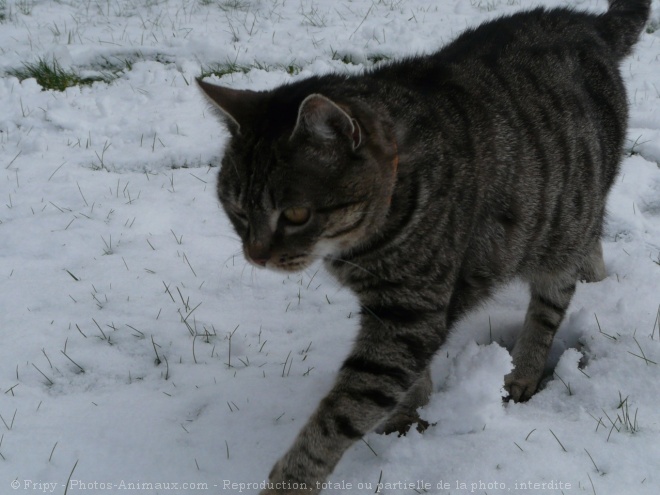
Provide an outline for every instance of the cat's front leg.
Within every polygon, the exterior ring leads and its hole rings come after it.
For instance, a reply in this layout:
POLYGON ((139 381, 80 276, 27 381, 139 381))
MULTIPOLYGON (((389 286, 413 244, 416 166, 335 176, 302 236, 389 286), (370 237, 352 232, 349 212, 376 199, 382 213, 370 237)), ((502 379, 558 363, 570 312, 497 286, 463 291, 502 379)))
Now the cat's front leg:
POLYGON ((282 495, 317 494, 347 448, 353 443, 382 422, 405 401, 409 391, 424 378, 433 355, 444 341, 446 316, 444 311, 436 309, 372 305, 363 308, 360 334, 351 353, 342 366, 336 383, 298 435, 292 447, 276 464, 269 477, 270 488, 262 491, 260 495, 282 495))

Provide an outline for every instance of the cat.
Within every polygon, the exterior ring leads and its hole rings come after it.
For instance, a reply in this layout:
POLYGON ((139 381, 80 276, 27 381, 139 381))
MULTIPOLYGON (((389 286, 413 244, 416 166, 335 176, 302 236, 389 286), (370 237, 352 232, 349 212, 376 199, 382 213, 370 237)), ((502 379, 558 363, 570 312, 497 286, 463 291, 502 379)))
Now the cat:
POLYGON ((596 15, 565 8, 528 10, 469 29, 436 53, 387 63, 355 76, 332 74, 312 77, 263 92, 223 88, 201 80, 197 82, 231 132, 218 177, 218 197, 243 244, 245 258, 256 266, 287 272, 302 270, 321 258, 330 272, 356 295, 361 306, 359 333, 333 387, 272 471, 262 495, 315 494, 350 445, 374 428, 404 432, 413 421, 424 428, 416 410, 427 403, 432 389, 429 364, 457 320, 482 301, 500 284, 516 276, 530 284, 531 299, 521 333, 512 351, 513 371, 504 378, 505 389, 513 401, 526 401, 536 392, 553 338, 580 280, 595 282, 606 277, 600 241, 607 197, 622 160, 628 108, 619 66, 635 44, 650 13, 650 0, 610 0, 607 13, 596 15))

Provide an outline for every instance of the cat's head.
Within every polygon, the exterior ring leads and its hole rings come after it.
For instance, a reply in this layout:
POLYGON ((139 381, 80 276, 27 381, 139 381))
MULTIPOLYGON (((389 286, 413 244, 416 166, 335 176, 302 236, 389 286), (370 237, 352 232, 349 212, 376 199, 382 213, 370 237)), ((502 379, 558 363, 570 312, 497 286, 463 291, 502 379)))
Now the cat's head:
POLYGON ((218 114, 230 130, 231 138, 226 147, 218 180, 219 199, 242 241, 245 258, 255 265, 277 270, 294 271, 304 269, 318 258, 338 257, 365 242, 382 228, 389 209, 396 177, 397 155, 393 134, 375 111, 358 100, 336 101, 318 93, 301 91, 293 86, 284 86, 268 92, 229 89, 200 81, 199 85, 218 110, 218 114))

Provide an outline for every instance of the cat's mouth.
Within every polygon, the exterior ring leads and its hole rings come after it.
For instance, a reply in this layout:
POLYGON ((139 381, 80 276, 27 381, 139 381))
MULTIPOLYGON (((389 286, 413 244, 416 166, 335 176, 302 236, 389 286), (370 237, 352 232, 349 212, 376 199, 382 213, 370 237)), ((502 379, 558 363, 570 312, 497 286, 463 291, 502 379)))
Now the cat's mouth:
POLYGON ((286 272, 295 272, 303 270, 309 266, 313 260, 310 256, 304 253, 302 254, 293 254, 285 253, 272 255, 268 257, 252 257, 246 249, 244 254, 247 261, 256 267, 268 269, 273 271, 286 272))

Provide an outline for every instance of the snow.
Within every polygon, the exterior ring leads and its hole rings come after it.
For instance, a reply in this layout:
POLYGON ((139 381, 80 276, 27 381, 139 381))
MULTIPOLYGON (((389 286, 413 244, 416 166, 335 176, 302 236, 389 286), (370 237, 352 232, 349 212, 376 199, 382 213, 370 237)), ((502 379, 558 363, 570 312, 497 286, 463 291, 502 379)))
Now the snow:
MULTIPOLYGON (((239 243, 215 198, 215 166, 228 136, 192 83, 202 69, 229 62, 252 69, 222 77, 223 84, 259 90, 326 71, 358 71, 375 59, 433 51, 469 26, 527 7, 568 5, 603 12, 605 0, 453 0, 439 3, 416 0, 289 1, 269 0, 7 0, 0 29, 0 197, 5 205, 0 213, 0 493, 252 493, 259 491, 244 484, 262 482, 330 386, 357 330, 356 301, 319 267, 289 277, 254 269, 243 260, 239 243), (19 81, 5 73, 27 62, 52 58, 85 76, 123 67, 116 81, 58 91, 43 91, 34 80, 19 81)), ((369 434, 344 455, 324 493, 374 493, 380 481, 382 494, 540 493, 657 494, 660 487, 660 326, 660 38, 649 31, 623 66, 631 104, 629 152, 610 200, 604 248, 608 279, 580 285, 552 349, 544 388, 527 404, 501 403, 503 376, 512 368, 508 352, 525 315, 526 288, 514 283, 458 326, 432 365, 436 392, 421 413, 435 427, 403 437, 369 434)), ((660 25, 660 1, 654 0, 651 27, 660 25)))

